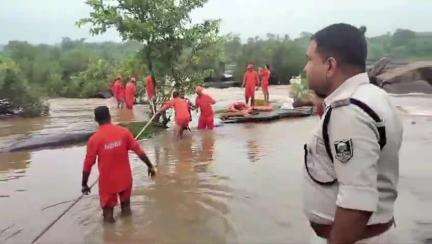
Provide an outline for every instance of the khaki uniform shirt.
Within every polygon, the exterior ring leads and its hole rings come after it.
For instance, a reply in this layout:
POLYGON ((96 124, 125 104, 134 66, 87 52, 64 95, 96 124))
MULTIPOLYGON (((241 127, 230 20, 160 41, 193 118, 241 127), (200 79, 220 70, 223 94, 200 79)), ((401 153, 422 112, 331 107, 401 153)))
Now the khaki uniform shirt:
POLYGON ((306 156, 303 199, 304 197, 304 210, 308 219, 312 222, 320 224, 330 224, 334 221, 335 212, 337 207, 373 212, 368 224, 386 223, 393 218, 394 203, 397 197, 397 187, 399 175, 399 151, 402 140, 402 125, 399 117, 386 92, 369 83, 369 79, 366 73, 362 73, 348 79, 324 100, 327 112, 329 107, 343 100, 354 98, 369 106, 381 119, 386 131, 386 145, 381 149, 379 143, 378 125, 372 117, 355 104, 348 104, 333 107, 328 126, 329 143, 333 157, 333 162, 327 154, 322 134, 323 124, 323 118, 311 139, 305 147, 306 156), (334 180, 335 184, 323 185, 316 182, 328 182, 334 180))

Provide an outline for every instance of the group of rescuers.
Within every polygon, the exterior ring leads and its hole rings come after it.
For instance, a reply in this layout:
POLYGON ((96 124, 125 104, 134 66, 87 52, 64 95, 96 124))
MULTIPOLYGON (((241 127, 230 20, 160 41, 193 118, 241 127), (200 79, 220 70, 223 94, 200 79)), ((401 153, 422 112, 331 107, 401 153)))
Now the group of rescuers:
MULTIPOLYGON (((195 106, 182 94, 177 91, 173 91, 173 97, 170 101, 166 102, 157 114, 159 114, 171 108, 175 110, 176 136, 181 138, 185 130, 189 129, 189 123, 192 119, 191 114, 192 109, 197 108, 201 111, 198 124, 198 129, 214 129, 214 118, 215 114, 212 107, 216 102, 210 95, 206 93, 203 87, 197 86, 195 90, 197 95, 195 106)), ((245 105, 255 106, 255 92, 261 85, 265 103, 269 103, 269 92, 270 78, 271 74, 269 64, 263 68, 259 67, 257 72, 253 64, 249 64, 244 75, 242 87, 244 87, 245 95, 245 105)), ((111 85, 111 91, 117 103, 117 108, 123 108, 124 106, 128 109, 132 109, 135 103, 137 92, 137 81, 135 77, 131 77, 129 82, 123 86, 122 77, 118 76, 111 85)), ((146 79, 146 91, 151 110, 155 113, 156 103, 156 97, 155 80, 151 74, 146 79)))
MULTIPOLYGON (((319 98, 324 109, 321 119, 309 142, 304 145, 304 180, 303 185, 304 211, 315 234, 310 242, 317 243, 392 243, 391 238, 395 228, 394 207, 397 196, 397 185, 399 177, 399 151, 402 140, 402 124, 386 92, 370 83, 366 70, 367 44, 363 31, 349 24, 333 24, 319 31, 312 36, 306 55, 308 60, 304 70, 308 78, 310 89, 314 91, 319 98)), ((114 222, 113 209, 119 198, 122 214, 131 214, 130 201, 132 186, 132 177, 128 154, 129 150, 133 150, 147 166, 149 176, 154 177, 157 172, 156 167, 150 162, 140 144, 127 129, 113 124, 107 107, 103 106, 95 109, 94 114, 100 129, 89 139, 83 170, 82 189, 83 194, 89 194, 88 179, 92 168, 97 158, 99 170, 99 192, 104 222, 114 222)), ((171 108, 175 110, 178 136, 187 128, 190 121, 189 103, 177 92, 173 93, 173 99, 164 104, 161 111, 171 108)), ((199 129, 212 129, 214 113, 212 107, 216 101, 203 91, 202 87, 197 87, 196 105, 201 111, 199 122, 199 129)), ((253 105, 255 90, 260 81, 259 74, 250 64, 244 76, 245 100, 253 105)), ((128 108, 132 107, 136 89, 136 80, 132 78, 125 88, 124 102, 128 108)), ((267 66, 261 73, 261 85, 268 100, 268 79, 270 72, 267 66)), ((154 80, 150 75, 147 79, 147 94, 153 102, 155 95, 154 80)), ((121 81, 117 79, 112 90, 120 104, 123 97, 118 96, 121 81)))

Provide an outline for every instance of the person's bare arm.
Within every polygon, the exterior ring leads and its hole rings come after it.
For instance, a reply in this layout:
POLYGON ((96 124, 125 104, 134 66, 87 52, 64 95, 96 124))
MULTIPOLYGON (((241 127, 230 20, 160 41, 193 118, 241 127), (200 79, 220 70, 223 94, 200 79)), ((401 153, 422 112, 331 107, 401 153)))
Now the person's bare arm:
POLYGON ((241 87, 245 87, 246 81, 246 73, 243 78, 243 82, 241 87))
POLYGON ((213 106, 216 102, 216 101, 213 97, 209 95, 210 101, 213 106))
POLYGON ((166 102, 156 114, 160 114, 159 115, 161 114, 170 108, 172 108, 174 104, 173 104, 172 100, 167 102, 166 102))
POLYGON ((141 146, 137 140, 133 138, 133 136, 129 131, 127 137, 127 138, 129 145, 129 149, 135 152, 135 153, 146 165, 148 169, 148 174, 150 177, 154 177, 155 176, 157 171, 155 167, 148 158, 141 146))
POLYGON ((87 149, 86 156, 84 162, 82 176, 82 190, 81 190, 83 194, 87 195, 90 193, 90 189, 88 185, 88 181, 91 171, 91 169, 95 163, 97 158, 97 146, 93 137, 91 137, 87 145, 87 149))
POLYGON ((259 75, 257 74, 255 79, 257 80, 255 81, 256 87, 257 92, 258 91, 261 85, 261 80, 259 75))
POLYGON ((338 207, 336 213, 329 240, 329 244, 350 244, 362 239, 362 235, 366 229, 367 224, 372 212, 356 210, 347 209, 338 207))
POLYGON ((143 153, 137 156, 145 163, 148 168, 148 174, 150 177, 154 177, 155 176, 157 171, 155 167, 148 158, 145 153, 143 153))

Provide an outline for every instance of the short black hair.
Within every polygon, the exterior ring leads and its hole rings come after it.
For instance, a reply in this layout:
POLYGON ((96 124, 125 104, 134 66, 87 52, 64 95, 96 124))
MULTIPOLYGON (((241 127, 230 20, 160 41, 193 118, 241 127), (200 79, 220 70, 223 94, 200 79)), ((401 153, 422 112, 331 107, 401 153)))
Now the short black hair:
POLYGON ((348 65, 359 68, 363 71, 366 71, 367 48, 367 42, 364 33, 366 29, 364 28, 359 29, 349 24, 340 23, 328 26, 314 34, 310 39, 313 40, 317 43, 317 51, 326 58, 333 57, 336 59, 341 66, 348 65))
POLYGON ((111 121, 111 118, 109 110, 107 106, 99 106, 94 110, 95 120, 97 122, 100 124, 102 124, 107 123, 111 121))
POLYGON ((175 98, 179 96, 180 94, 178 91, 174 91, 173 94, 174 99, 175 98))

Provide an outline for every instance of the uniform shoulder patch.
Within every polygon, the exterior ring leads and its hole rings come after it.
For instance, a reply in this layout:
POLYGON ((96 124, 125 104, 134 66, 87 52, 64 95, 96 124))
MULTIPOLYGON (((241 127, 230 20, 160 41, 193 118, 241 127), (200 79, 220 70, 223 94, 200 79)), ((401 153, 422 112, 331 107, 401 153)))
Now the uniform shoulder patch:
POLYGON ((350 99, 341 99, 343 100, 338 100, 332 103, 331 106, 332 108, 336 108, 344 106, 346 106, 350 105, 351 101, 350 103, 350 99))
POLYGON ((334 143, 336 155, 335 157, 341 162, 343 163, 347 163, 353 156, 353 146, 352 139, 347 139, 349 140, 343 140, 337 141, 334 143))

